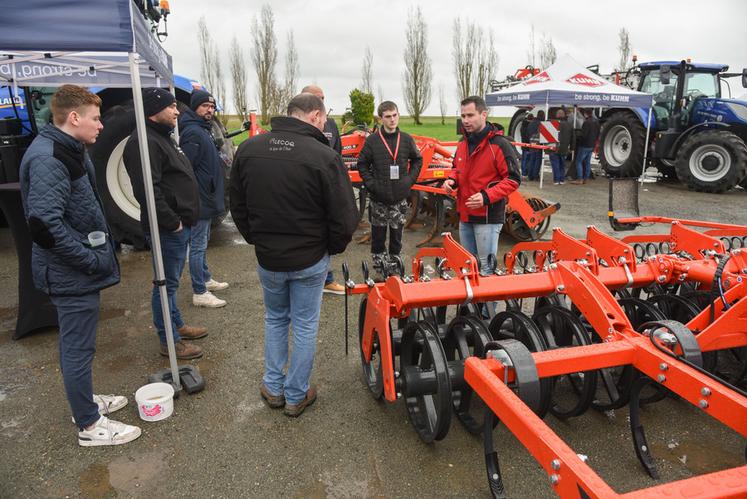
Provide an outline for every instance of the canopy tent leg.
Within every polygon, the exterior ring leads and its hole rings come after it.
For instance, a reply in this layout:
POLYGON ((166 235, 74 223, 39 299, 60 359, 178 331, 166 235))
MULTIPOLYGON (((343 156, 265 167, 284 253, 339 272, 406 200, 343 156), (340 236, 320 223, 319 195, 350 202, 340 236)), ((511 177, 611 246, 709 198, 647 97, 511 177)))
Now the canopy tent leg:
POLYGON ((155 283, 159 288, 160 299, 162 308, 172 381, 177 393, 181 390, 181 386, 173 336, 173 328, 168 300, 160 241, 159 229, 157 220, 146 129, 141 89, 140 72, 134 53, 128 53, 132 83, 132 87, 136 120, 136 127, 139 143, 139 150, 142 167, 151 239, 151 244, 155 273, 155 283))
POLYGON ((641 177, 639 178, 639 182, 646 182, 646 174, 647 156, 649 145, 650 134, 651 116, 653 112, 653 98, 650 106, 647 119, 646 132, 644 147, 644 151, 642 168, 641 177))

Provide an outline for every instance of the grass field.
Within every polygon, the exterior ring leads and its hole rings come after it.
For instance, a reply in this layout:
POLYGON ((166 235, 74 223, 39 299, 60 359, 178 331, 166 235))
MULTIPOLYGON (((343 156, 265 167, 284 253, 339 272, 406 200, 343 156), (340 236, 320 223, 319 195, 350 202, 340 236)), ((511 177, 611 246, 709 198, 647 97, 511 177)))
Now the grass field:
MULTIPOLYGON (((400 129, 411 134, 432 137, 444 141, 455 141, 460 138, 456 133, 456 117, 446 117, 444 126, 441 123, 441 118, 432 116, 421 118, 422 124, 416 125, 413 119, 405 115, 400 121, 400 129)), ((228 130, 234 130, 240 127, 240 120, 232 115, 228 122, 228 130)), ((489 119, 490 121, 501 124, 507 129, 509 122, 509 118, 500 117, 489 119)), ((247 138, 247 134, 241 134, 233 139, 235 144, 237 145, 247 138)), ((333 116, 337 122, 339 128, 341 126, 341 116, 333 116)))

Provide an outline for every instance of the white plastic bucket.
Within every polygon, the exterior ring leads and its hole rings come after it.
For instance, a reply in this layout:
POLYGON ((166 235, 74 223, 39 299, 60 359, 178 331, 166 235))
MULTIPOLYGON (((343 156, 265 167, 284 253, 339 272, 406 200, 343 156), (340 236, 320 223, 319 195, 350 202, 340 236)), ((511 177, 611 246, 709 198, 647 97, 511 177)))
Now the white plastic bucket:
POLYGON ((168 418, 173 412, 174 405, 173 401, 174 389, 170 384, 158 382, 145 385, 138 389, 135 394, 135 398, 138 408, 140 418, 148 422, 159 421, 168 418))

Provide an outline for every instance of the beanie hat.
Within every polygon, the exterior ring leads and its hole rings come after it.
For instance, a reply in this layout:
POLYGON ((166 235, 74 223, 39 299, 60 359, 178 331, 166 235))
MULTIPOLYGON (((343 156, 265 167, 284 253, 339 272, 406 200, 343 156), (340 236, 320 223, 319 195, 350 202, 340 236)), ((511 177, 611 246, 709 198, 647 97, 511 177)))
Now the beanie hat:
POLYGON ((191 95, 190 104, 190 108, 194 111, 201 105, 206 102, 209 102, 213 104, 216 104, 215 98, 208 92, 204 90, 195 89, 191 95))
POLYGON ((174 103, 176 100, 173 94, 164 89, 158 88, 147 88, 142 91, 144 113, 146 117, 154 116, 167 107, 174 103))

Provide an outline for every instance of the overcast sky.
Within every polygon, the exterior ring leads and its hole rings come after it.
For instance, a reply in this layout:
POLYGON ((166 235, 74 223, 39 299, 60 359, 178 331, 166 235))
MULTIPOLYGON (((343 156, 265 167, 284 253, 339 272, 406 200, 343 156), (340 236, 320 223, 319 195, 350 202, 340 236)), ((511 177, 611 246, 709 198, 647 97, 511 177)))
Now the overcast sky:
MULTIPOLYGON (((438 86, 443 85, 451 114, 457 112, 457 100, 451 53, 452 24, 456 17, 478 21, 484 28, 493 28, 499 60, 497 76, 501 79, 528 63, 529 32, 533 23, 538 40, 544 33, 553 39, 558 55, 568 53, 583 65, 599 64, 602 72, 610 72, 618 59, 618 33, 621 27, 628 28, 634 53, 640 61, 691 58, 695 61, 729 64, 732 72, 747 67, 747 41, 744 24, 747 14, 747 0, 680 1, 647 0, 603 1, 475 1, 471 0, 414 2, 383 0, 367 2, 276 0, 270 3, 275 15, 275 28, 278 41, 278 77, 282 78, 287 31, 293 30, 300 63, 299 88, 311 82, 320 85, 326 93, 326 102, 336 115, 349 106, 349 91, 360 85, 363 54, 367 44, 373 51, 373 91, 378 100, 379 86, 384 97, 398 103, 405 113, 402 92, 403 54, 407 14, 412 7, 420 5, 425 14, 428 27, 429 52, 433 70, 433 97, 425 114, 438 115, 438 86)), ((197 38, 197 21, 203 14, 221 51, 224 74, 228 74, 228 48, 234 34, 244 48, 249 72, 251 106, 257 107, 256 75, 251 64, 251 24, 261 7, 261 2, 229 0, 170 0, 169 36, 164 45, 173 58, 175 73, 199 79, 200 65, 197 38)), ((745 93, 738 80, 731 80, 734 97, 745 93)), ((492 115, 506 114, 494 108, 492 115)))

